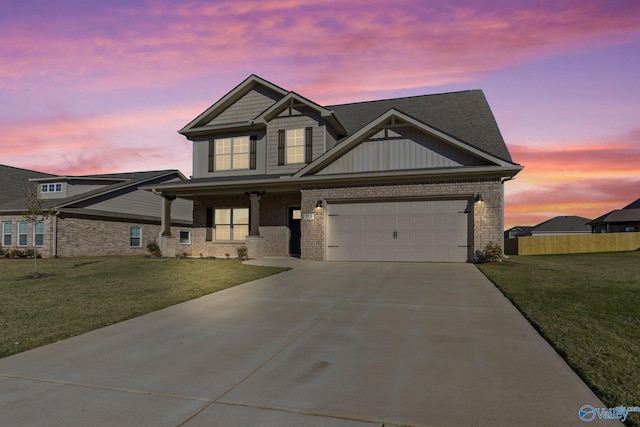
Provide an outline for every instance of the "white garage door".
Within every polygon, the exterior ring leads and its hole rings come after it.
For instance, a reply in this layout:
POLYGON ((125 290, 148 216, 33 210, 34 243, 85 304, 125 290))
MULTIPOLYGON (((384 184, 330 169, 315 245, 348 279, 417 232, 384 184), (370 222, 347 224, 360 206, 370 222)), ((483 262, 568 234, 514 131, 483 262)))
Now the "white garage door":
POLYGON ((469 220, 467 200, 439 200, 435 201, 415 201, 360 203, 328 203, 327 208, 327 261, 388 261, 437 262, 466 262, 468 258, 469 241, 468 236, 469 220))

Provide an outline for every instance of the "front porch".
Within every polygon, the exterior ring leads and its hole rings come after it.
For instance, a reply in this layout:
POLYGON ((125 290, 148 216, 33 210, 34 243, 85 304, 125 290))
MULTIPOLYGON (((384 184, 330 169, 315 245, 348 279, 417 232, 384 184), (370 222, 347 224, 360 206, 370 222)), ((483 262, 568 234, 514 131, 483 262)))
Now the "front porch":
MULTIPOLYGON (((201 195, 189 198, 194 201, 193 226, 191 234, 191 255, 198 257, 234 258, 238 256, 238 249, 246 246, 248 258, 255 259, 267 256, 300 256, 300 246, 301 194, 299 190, 292 192, 248 191, 230 193, 201 195)), ((164 225, 170 222, 172 197, 164 196, 163 227, 159 240, 163 256, 172 257, 176 254, 176 239, 164 225)))

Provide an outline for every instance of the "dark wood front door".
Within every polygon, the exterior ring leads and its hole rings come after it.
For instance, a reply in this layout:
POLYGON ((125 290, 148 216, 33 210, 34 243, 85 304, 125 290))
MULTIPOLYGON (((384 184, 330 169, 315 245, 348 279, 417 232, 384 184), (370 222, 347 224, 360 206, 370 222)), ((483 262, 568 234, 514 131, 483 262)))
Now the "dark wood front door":
POLYGON ((301 209, 298 207, 289 208, 289 219, 288 221, 289 225, 290 237, 289 244, 289 252, 291 256, 300 257, 301 253, 301 209))

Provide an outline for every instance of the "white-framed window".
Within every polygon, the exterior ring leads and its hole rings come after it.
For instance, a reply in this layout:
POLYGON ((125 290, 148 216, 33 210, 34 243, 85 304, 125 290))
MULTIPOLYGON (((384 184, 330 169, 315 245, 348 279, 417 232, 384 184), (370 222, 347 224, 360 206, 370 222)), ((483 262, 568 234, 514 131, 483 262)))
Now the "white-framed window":
POLYGON ((179 243, 182 244, 190 244, 191 242, 191 232, 189 231, 185 231, 181 230, 179 233, 179 243))
POLYGON ((305 131, 304 127, 299 129, 289 129, 285 131, 286 139, 286 164, 305 163, 305 131))
POLYGON ((243 241, 249 233, 249 208, 227 208, 225 209, 215 209, 215 241, 243 241))
POLYGON ((42 193, 48 193, 61 192, 62 190, 62 183, 52 183, 48 184, 41 184, 40 188, 42 193))
POLYGON ((11 222, 3 222, 2 225, 2 246, 6 246, 9 247, 12 245, 13 225, 11 222))
POLYGON ((243 136, 241 137, 237 137, 216 139, 214 143, 215 147, 215 169, 216 171, 249 169, 250 151, 250 140, 249 136, 243 136))
POLYGON ((18 246, 27 246, 28 238, 28 222, 22 221, 18 223, 18 246))
POLYGON ((43 246, 44 240, 44 222, 40 221, 37 221, 34 225, 34 245, 37 246, 43 246))
POLYGON ((141 247, 142 245, 141 231, 141 227, 130 227, 130 246, 133 247, 141 247))

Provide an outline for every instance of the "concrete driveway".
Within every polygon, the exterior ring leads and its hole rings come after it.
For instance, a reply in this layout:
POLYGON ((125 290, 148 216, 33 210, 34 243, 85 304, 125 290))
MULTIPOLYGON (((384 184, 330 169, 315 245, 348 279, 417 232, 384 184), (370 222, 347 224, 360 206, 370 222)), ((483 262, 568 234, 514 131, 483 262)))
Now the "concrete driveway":
MULTIPOLYGON (((24 426, 345 426, 584 425, 577 415, 581 405, 604 406, 491 283, 471 264, 323 263, 267 259, 267 263, 295 262, 295 269, 34 350, 0 360, 0 425, 24 426)), ((617 425, 609 420, 601 425, 617 425)))

